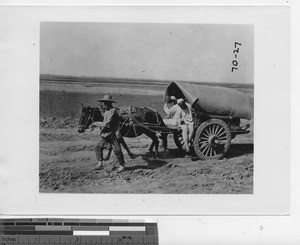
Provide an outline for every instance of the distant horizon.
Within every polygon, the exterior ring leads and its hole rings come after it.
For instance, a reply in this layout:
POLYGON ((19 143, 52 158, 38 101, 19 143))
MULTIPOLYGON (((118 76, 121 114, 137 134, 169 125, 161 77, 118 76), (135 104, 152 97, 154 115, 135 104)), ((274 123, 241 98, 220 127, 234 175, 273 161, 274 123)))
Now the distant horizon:
POLYGON ((76 78, 95 79, 104 79, 119 80, 123 80, 142 81, 149 81, 166 83, 175 82, 197 83, 202 84, 228 84, 235 84, 249 86, 253 86, 254 88, 254 83, 244 83, 232 82, 228 82, 222 83, 224 82, 208 81, 204 81, 188 80, 184 80, 166 79, 162 80, 158 79, 140 78, 124 77, 116 77, 98 76, 78 75, 65 75, 67 74, 59 75, 61 74, 40 73, 40 79, 42 80, 46 78, 41 76, 51 76, 59 78, 59 77, 72 78, 76 78))

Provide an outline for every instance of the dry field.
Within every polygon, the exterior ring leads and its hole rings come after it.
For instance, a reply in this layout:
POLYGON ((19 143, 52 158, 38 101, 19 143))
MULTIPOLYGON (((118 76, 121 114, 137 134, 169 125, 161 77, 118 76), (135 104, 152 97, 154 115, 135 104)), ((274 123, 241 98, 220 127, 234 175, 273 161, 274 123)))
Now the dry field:
MULTIPOLYGON (((162 112, 162 98, 164 91, 164 86, 160 85, 150 87, 145 85, 131 86, 122 84, 111 86, 94 86, 83 84, 63 84, 46 82, 41 84, 40 99, 40 181, 40 192, 96 193, 175 193, 214 194, 218 193, 227 194, 253 194, 253 130, 250 134, 238 136, 234 139, 227 155, 221 160, 202 161, 194 157, 182 155, 177 149, 170 134, 168 142, 169 151, 156 158, 148 152, 151 141, 145 136, 132 139, 124 138, 130 148, 136 155, 136 159, 130 159, 125 152, 126 171, 119 174, 115 172, 115 160, 113 154, 110 160, 105 163, 105 169, 101 171, 95 171, 96 158, 94 152, 94 147, 98 139, 99 132, 93 131, 88 131, 83 134, 76 133, 76 125, 80 112, 81 102, 86 105, 97 106, 96 99, 107 93, 112 93, 119 106, 126 105, 149 106, 162 112)), ((253 90, 247 93, 253 96, 253 90)))

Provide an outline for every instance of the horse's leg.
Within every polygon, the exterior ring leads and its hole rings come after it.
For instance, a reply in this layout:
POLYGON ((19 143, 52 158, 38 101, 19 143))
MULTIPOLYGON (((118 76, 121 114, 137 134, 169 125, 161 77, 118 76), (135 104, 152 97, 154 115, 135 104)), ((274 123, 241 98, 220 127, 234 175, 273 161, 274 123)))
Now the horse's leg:
POLYGON ((152 142, 150 146, 149 150, 152 154, 153 150, 153 147, 155 147, 155 155, 158 156, 158 151, 159 141, 155 133, 150 132, 148 131, 143 132, 150 138, 152 139, 152 142))
MULTIPOLYGON (((143 134, 144 134, 153 140, 149 148, 149 152, 152 153, 153 153, 153 149, 156 145, 157 143, 157 149, 158 147, 159 142, 155 134, 147 129, 146 129, 143 127, 136 126, 135 129, 136 130, 124 131, 122 132, 126 132, 127 137, 137 137, 143 134)), ((156 156, 158 153, 158 149, 156 152, 156 156)))
POLYGON ((154 141, 152 139, 152 142, 149 148, 149 152, 152 153, 153 153, 153 149, 155 145, 154 141))
POLYGON ((160 137, 160 138, 162 141, 162 151, 165 152, 166 152, 167 148, 167 138, 168 134, 164 133, 162 133, 160 137))
POLYGON ((158 152, 159 142, 158 138, 155 136, 155 138, 153 138, 155 146, 155 156, 158 156, 158 152))
POLYGON ((119 140, 120 143, 124 148, 127 152, 130 157, 130 158, 134 158, 134 154, 131 152, 126 143, 123 137, 120 137, 119 140))

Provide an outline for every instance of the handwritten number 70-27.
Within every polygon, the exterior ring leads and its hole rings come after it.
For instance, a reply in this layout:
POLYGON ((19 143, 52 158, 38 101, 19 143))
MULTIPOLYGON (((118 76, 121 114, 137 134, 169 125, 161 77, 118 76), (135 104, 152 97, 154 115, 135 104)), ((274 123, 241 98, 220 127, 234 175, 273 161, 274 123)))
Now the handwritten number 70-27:
POLYGON ((241 46, 243 44, 236 42, 235 41, 234 47, 235 49, 233 51, 234 56, 234 60, 232 62, 233 67, 232 68, 231 72, 235 71, 233 70, 238 70, 238 63, 237 59, 239 52, 240 48, 236 46, 239 46, 237 45, 241 46))

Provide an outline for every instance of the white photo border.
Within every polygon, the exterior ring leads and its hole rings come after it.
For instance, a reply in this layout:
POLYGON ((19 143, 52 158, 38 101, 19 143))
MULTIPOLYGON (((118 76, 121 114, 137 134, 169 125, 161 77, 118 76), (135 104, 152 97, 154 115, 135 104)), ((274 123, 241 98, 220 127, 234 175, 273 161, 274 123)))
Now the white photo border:
POLYGON ((1 6, 0 10, 1 16, 0 31, 7 34, 1 40, 5 61, 0 61, 3 71, 0 75, 2 89, 1 91, 3 118, 12 118, 22 112, 17 120, 5 120, 1 122, 1 128, 5 128, 3 135, 6 142, 2 145, 3 157, 0 173, 3 188, 0 192, 0 209, 2 214, 13 215, 47 214, 66 215, 201 215, 289 215, 290 196, 290 68, 290 7, 284 6, 148 6, 1 6), (254 195, 211 195, 163 195, 85 194, 45 194, 39 193, 39 35, 40 23, 46 21, 149 23, 172 23, 253 24, 255 28, 254 61, 255 112, 254 149, 254 195))

